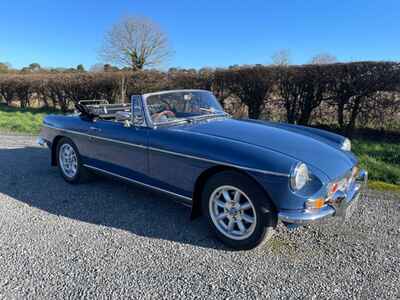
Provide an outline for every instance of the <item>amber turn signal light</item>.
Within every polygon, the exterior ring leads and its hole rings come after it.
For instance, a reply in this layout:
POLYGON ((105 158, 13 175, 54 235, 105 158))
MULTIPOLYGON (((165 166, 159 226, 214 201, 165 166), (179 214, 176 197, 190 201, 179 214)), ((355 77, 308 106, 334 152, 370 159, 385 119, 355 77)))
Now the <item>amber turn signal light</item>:
POLYGON ((305 204, 307 209, 317 209, 322 208, 325 204, 325 199, 321 198, 317 198, 317 199, 308 200, 305 204))

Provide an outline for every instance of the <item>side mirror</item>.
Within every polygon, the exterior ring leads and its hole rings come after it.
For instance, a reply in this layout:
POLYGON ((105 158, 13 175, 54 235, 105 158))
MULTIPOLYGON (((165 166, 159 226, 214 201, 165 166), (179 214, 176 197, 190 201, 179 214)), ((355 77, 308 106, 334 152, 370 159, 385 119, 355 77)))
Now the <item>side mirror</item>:
POLYGON ((133 95, 131 98, 131 112, 132 124, 135 126, 144 126, 146 125, 145 121, 144 112, 142 104, 142 99, 141 95, 133 95))

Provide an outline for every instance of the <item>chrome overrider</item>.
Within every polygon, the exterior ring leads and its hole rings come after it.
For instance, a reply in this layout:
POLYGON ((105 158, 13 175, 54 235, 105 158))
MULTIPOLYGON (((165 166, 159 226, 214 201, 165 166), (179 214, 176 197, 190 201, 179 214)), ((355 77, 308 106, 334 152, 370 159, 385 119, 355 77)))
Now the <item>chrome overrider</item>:
POLYGON ((286 210, 281 210, 278 214, 279 219, 284 222, 301 225, 313 223, 318 223, 332 217, 341 217, 343 220, 350 205, 354 205, 358 200, 363 189, 367 186, 368 176, 367 171, 363 170, 360 170, 356 178, 349 186, 347 193, 337 190, 331 198, 326 200, 326 205, 319 209, 286 210))
POLYGON ((36 141, 36 142, 39 146, 43 147, 47 146, 48 142, 44 139, 42 137, 38 137, 36 141))

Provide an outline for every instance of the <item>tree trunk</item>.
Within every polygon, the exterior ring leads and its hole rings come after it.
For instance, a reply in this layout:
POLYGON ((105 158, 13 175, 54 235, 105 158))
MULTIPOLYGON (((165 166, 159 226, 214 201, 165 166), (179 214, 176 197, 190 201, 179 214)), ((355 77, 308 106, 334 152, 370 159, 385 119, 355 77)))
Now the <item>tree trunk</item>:
POLYGON ((42 101, 44 104, 44 106, 45 108, 49 108, 49 104, 48 100, 46 96, 42 96, 41 99, 42 97, 42 101))
POLYGON ((64 99, 59 99, 59 103, 61 111, 64 113, 66 113, 68 109, 68 100, 64 99))
POLYGON ((337 113, 338 121, 339 125, 342 130, 344 129, 344 102, 341 98, 340 100, 339 98, 337 108, 337 113))
MULTIPOLYGON (((300 116, 297 123, 300 125, 308 125, 310 121, 312 110, 313 112, 314 107, 313 107, 313 99, 311 98, 305 98, 302 106, 301 107, 300 116)), ((317 101, 318 100, 314 100, 315 101, 317 101)))
POLYGON ((287 117, 287 122, 291 124, 294 124, 295 122, 295 107, 296 107, 294 99, 292 102, 290 99, 286 99, 285 101, 285 105, 287 117))
POLYGON ((7 104, 7 106, 11 106, 13 98, 14 98, 14 96, 9 94, 6 94, 2 96, 4 97, 7 104))
POLYGON ((121 79, 121 94, 120 103, 124 103, 125 102, 125 98, 127 93, 126 80, 126 79, 124 75, 121 79))
POLYGON ((261 109, 260 105, 254 104, 250 105, 248 105, 248 115, 250 119, 259 119, 261 113, 261 109))
POLYGON ((356 120, 360 110, 361 98, 362 97, 357 97, 359 98, 356 98, 353 106, 348 124, 347 124, 345 132, 347 137, 352 137, 354 131, 356 120))
POLYGON ((310 109, 306 109, 304 110, 303 110, 299 119, 297 123, 300 125, 309 125, 311 115, 311 111, 310 109))
POLYGON ((27 102, 25 98, 26 97, 22 97, 20 100, 20 107, 24 109, 27 107, 27 102))

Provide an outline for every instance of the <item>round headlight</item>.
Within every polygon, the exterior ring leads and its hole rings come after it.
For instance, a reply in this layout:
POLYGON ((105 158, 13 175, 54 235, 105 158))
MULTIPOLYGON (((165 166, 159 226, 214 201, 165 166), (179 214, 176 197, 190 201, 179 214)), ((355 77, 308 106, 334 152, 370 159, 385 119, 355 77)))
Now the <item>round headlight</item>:
POLYGON ((307 167, 306 164, 299 162, 293 170, 290 178, 291 184, 292 189, 297 191, 303 188, 309 180, 309 172, 307 167))
POLYGON ((347 138, 346 137, 342 144, 341 149, 345 151, 351 151, 351 141, 347 138))

